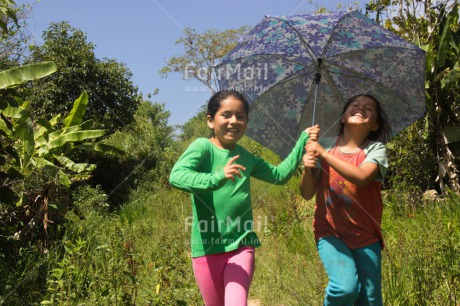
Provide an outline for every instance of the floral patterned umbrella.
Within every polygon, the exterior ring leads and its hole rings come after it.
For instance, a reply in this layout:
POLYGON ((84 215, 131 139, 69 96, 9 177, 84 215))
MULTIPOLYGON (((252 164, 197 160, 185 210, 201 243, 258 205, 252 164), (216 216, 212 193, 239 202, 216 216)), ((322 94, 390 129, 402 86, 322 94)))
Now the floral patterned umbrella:
POLYGON ((320 124, 323 136, 337 136, 342 108, 347 99, 361 93, 371 94, 379 100, 389 119, 394 135, 423 115, 425 111, 424 75, 425 65, 425 53, 419 48, 374 22, 357 11, 314 15, 302 15, 275 17, 266 17, 214 68, 221 89, 234 89, 243 93, 247 98, 251 106, 251 111, 247 135, 269 148, 282 157, 289 153, 301 131, 314 122, 320 124))

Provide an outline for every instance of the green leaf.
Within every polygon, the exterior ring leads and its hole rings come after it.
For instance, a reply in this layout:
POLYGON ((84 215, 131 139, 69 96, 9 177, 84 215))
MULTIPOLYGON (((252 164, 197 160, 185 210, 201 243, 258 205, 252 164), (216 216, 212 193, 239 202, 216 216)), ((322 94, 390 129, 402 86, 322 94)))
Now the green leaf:
POLYGON ((0 89, 3 89, 15 86, 23 83, 29 81, 41 78, 53 73, 57 70, 57 68, 54 62, 42 62, 44 63, 33 64, 11 69, 4 71, 0 72, 0 89))
POLYGON ((449 84, 450 86, 452 84, 454 87, 456 83, 460 78, 460 66, 458 62, 453 68, 453 69, 448 72, 443 78, 441 82, 441 88, 449 88, 449 84))
POLYGON ((49 121, 52 126, 54 127, 57 123, 61 121, 61 114, 58 114, 49 121))
POLYGON ((57 130, 50 133, 42 138, 37 139, 36 147, 38 147, 44 145, 45 143, 50 141, 64 134, 78 131, 83 130, 89 130, 92 126, 94 121, 92 120, 88 120, 78 125, 75 125, 70 127, 57 130))
POLYGON ((50 121, 41 118, 36 121, 37 126, 38 125, 42 127, 34 133, 35 145, 36 147, 37 145, 37 140, 45 134, 46 132, 50 132, 54 131, 53 125, 52 125, 50 121))
POLYGON ((76 148, 76 149, 80 149, 82 150, 100 152, 100 153, 116 155, 117 156, 121 156, 125 155, 125 151, 114 146, 109 145, 101 143, 85 143, 80 145, 79 144, 76 148))
POLYGON ((43 127, 47 130, 53 130, 53 126, 50 121, 41 118, 37 120, 36 123, 42 127, 43 127))
POLYGON ((6 122, 1 118, 0 119, 0 130, 2 130, 6 135, 11 136, 13 135, 13 133, 8 127, 6 122))
POLYGON ((1 20, 0 21, 0 27, 5 34, 8 34, 8 29, 6 25, 6 23, 1 20))
POLYGON ((2 112, 2 114, 6 117, 17 119, 29 117, 30 116, 30 112, 28 110, 21 107, 15 107, 8 105, 2 112))
POLYGON ((444 27, 442 35, 439 43, 437 57, 436 62, 436 66, 439 68, 444 67, 445 63, 446 55, 449 48, 447 47, 449 43, 449 41, 451 37, 450 28, 448 25, 448 21, 444 27))
POLYGON ((460 141, 460 126, 446 126, 448 127, 444 127, 443 132, 448 141, 448 143, 452 143, 455 142, 460 141))
POLYGON ((446 63, 446 56, 451 49, 447 46, 451 45, 451 41, 455 45, 454 37, 453 39, 452 34, 452 26, 458 22, 458 7, 453 7, 446 19, 443 25, 443 30, 440 41, 439 40, 437 59, 437 65, 438 69, 443 69, 446 63))
POLYGON ((59 182, 63 185, 67 187, 70 187, 71 185, 71 181, 67 175, 63 172, 60 169, 59 171, 59 182))
POLYGON ((68 127, 80 124, 82 121, 87 108, 88 100, 88 96, 87 92, 83 92, 79 98, 74 102, 73 107, 70 113, 65 119, 64 121, 65 127, 68 127))
POLYGON ((67 133, 56 138, 48 142, 36 152, 40 155, 45 154, 51 150, 55 148, 60 148, 65 144, 69 142, 76 142, 100 137, 104 135, 104 130, 86 130, 84 131, 78 131, 70 133, 67 133))
POLYGON ((20 154, 21 160, 21 168, 26 168, 31 158, 34 151, 34 139, 33 134, 28 128, 24 127, 19 127, 15 132, 16 136, 21 140, 22 146, 20 154))
POLYGON ((78 173, 86 172, 90 172, 94 170, 97 166, 95 164, 81 163, 76 163, 64 156, 55 156, 55 157, 62 165, 71 170, 78 173))
POLYGON ((40 168, 50 170, 57 170, 58 168, 58 167, 48 160, 43 158, 37 157, 36 156, 33 160, 34 165, 38 168, 40 168))

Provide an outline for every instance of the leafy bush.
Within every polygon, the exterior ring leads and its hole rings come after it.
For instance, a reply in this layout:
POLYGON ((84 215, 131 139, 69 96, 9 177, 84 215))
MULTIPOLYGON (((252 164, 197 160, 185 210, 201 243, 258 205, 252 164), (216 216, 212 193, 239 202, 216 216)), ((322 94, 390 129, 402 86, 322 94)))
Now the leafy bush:
POLYGON ((142 183, 155 183, 160 182, 167 185, 167 177, 176 157, 172 135, 173 129, 166 124, 170 113, 164 110, 164 105, 145 101, 139 107, 134 116, 134 122, 123 129, 114 133, 104 143, 121 148, 127 153, 121 158, 117 157, 94 155, 90 157, 90 161, 98 165, 94 172, 91 181, 93 186, 100 185, 107 195, 112 208, 118 207, 129 198, 130 192, 142 183))
POLYGON ((418 199, 425 190, 435 188, 436 169, 432 166, 437 164, 436 159, 436 152, 432 152, 432 142, 436 140, 430 139, 427 133, 425 133, 424 120, 419 120, 401 133, 395 138, 387 144, 389 164, 389 169, 386 180, 386 188, 398 192, 409 193, 416 192, 418 199))
POLYGON ((68 22, 51 23, 48 28, 43 34, 43 45, 31 45, 31 51, 28 61, 32 63, 47 61, 52 61, 56 63, 59 73, 42 80, 35 81, 32 86, 25 86, 21 87, 22 95, 29 100, 34 109, 33 118, 40 118, 46 115, 54 117, 59 114, 63 117, 71 108, 71 103, 84 91, 90 92, 90 101, 86 117, 94 120, 95 128, 104 129, 109 135, 121 129, 133 121, 133 117, 139 105, 142 101, 142 97, 138 92, 138 88, 131 82, 132 73, 125 65, 112 59, 98 59, 95 55, 95 44, 87 41, 87 34, 80 30, 72 27, 68 22))

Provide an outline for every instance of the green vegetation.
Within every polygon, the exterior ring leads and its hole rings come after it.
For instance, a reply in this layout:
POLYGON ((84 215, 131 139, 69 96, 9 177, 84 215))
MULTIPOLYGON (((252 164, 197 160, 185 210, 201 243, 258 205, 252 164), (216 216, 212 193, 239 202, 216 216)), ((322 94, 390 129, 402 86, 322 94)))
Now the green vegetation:
MULTIPOLYGON (((91 212, 81 219, 71 211, 66 216, 66 228, 63 240, 50 245, 50 253, 44 254, 33 248, 24 248, 19 252, 15 269, 10 270, 8 278, 3 278, 2 297, 5 304, 12 305, 35 303, 58 305, 72 305, 80 303, 104 305, 200 305, 200 295, 193 277, 188 243, 190 231, 187 227, 191 213, 189 194, 158 185, 154 192, 147 188, 139 188, 117 214, 108 214, 103 204, 106 199, 101 192, 87 187, 77 188, 73 194, 74 202, 83 210, 91 212), (88 210, 87 206, 100 208, 88 210)), ((401 205, 406 199, 387 191, 385 198, 385 212, 383 224, 387 247, 383 255, 383 291, 386 305, 457 305, 460 301, 460 281, 458 256, 460 252, 460 216, 458 195, 452 194, 442 199, 421 202, 413 207, 401 205)), ((277 187, 254 181, 254 205, 255 227, 263 243, 256 253, 256 272, 249 298, 260 300, 262 305, 306 305, 321 305, 326 277, 316 251, 312 230, 313 203, 301 200, 296 191, 298 177, 285 186, 277 187)), ((5 276, 4 266, 0 272, 5 276)))
MULTIPOLYGON (((164 105, 143 100, 131 82, 129 69, 113 60, 99 60, 94 57, 94 45, 86 41, 86 34, 65 23, 51 25, 42 47, 32 47, 30 57, 21 66, 15 54, 21 53, 19 26, 25 22, 13 0, 0 0, 0 50, 17 49, 1 58, 0 84, 0 304, 11 305, 201 305, 201 297, 193 277, 189 246, 191 207, 189 194, 170 188, 167 177, 173 164, 193 138, 208 135, 203 110, 181 127, 181 133, 175 140, 164 105), (77 80, 84 77, 89 82, 84 85, 77 80)), ((428 7, 429 18, 418 18, 407 10, 401 10, 401 16, 385 21, 387 26, 409 40, 418 41, 427 51, 427 116, 407 129, 389 144, 390 174, 385 185, 383 227, 386 244, 383 260, 383 290, 385 305, 460 305, 460 197, 458 187, 459 66, 458 7, 428 7), (431 198, 423 197, 425 190, 435 188, 443 194, 431 198)), ((327 280, 317 253, 312 231, 313 202, 302 200, 298 192, 299 174, 286 185, 274 186, 255 180, 252 187, 255 229, 264 245, 256 251, 256 271, 249 298, 259 300, 261 305, 321 305, 327 280)), ((180 71, 186 63, 200 68, 208 62, 195 62, 197 57, 208 56, 211 62, 218 61, 246 29, 224 32, 209 31, 202 35, 188 28, 178 43, 184 45, 186 55, 168 62, 162 74, 180 71), (187 37, 204 47, 200 54, 187 50, 187 37), (220 42, 211 49, 204 48, 216 39, 220 42)), ((277 156, 245 136, 240 143, 250 151, 275 164, 280 161, 277 156)), ((386 9, 397 1, 372 1, 369 10, 376 9, 381 19, 386 9)), ((424 1, 402 1, 401 6, 424 1)), ((211 77, 205 83, 212 88, 211 77)))
POLYGON ((71 110, 71 102, 78 98, 83 91, 89 92, 89 102, 86 116, 94 121, 95 127, 104 129, 110 134, 131 123, 135 112, 142 101, 142 96, 138 94, 138 88, 131 82, 132 72, 123 64, 111 59, 97 59, 94 53, 95 45, 87 41, 86 33, 72 27, 66 22, 50 24, 49 29, 42 35, 44 42, 41 46, 31 45, 31 56, 25 61, 33 63, 48 61, 54 61, 59 71, 51 77, 38 80, 31 85, 23 86, 20 91, 22 97, 29 101, 34 110, 33 117, 39 118, 45 115, 54 116, 59 114, 63 116, 71 110))

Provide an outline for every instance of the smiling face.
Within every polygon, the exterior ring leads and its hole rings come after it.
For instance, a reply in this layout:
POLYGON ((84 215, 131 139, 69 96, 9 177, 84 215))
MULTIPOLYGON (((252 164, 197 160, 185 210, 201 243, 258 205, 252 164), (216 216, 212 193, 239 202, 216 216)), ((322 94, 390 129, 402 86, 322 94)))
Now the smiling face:
POLYGON ((379 127, 377 120, 377 107, 376 103, 372 98, 365 96, 358 96, 349 104, 344 113, 341 120, 342 124, 350 126, 358 126, 364 129, 369 133, 373 131, 377 131, 379 127))
POLYGON ((229 96, 221 101, 219 108, 214 116, 208 115, 207 120, 208 127, 214 131, 211 141, 218 147, 231 150, 235 148, 235 144, 242 138, 246 130, 248 122, 248 117, 244 103, 238 99, 232 96, 229 96))

